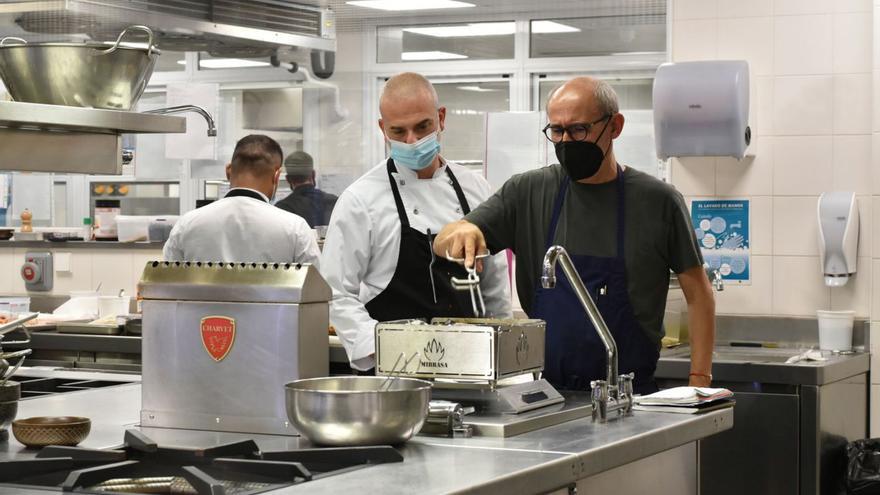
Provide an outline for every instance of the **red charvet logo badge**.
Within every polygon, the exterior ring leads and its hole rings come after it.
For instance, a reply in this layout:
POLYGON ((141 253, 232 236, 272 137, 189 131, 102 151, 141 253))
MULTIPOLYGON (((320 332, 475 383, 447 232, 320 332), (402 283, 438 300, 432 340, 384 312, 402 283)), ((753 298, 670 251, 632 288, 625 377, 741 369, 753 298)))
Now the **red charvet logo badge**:
POLYGON ((218 362, 224 359, 230 351, 234 343, 236 330, 234 318, 221 316, 208 316, 201 319, 200 328, 201 339, 205 349, 212 358, 218 362))

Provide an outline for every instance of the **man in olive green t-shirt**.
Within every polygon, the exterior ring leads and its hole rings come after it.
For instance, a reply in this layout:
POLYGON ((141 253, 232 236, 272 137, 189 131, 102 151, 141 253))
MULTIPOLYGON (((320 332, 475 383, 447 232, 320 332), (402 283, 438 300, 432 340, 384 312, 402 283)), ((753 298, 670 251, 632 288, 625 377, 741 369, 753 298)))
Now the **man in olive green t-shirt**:
POLYGON ((605 349, 564 276, 557 277, 559 285, 553 292, 540 287, 542 261, 549 246, 565 246, 617 342, 620 373, 635 372, 635 391, 645 393, 656 390, 653 377, 659 350, 670 269, 677 274, 688 305, 691 342, 691 385, 708 386, 711 382, 711 355, 714 342, 714 295, 702 266, 703 262, 685 202, 675 188, 644 173, 617 164, 612 145, 623 129, 624 119, 619 112, 616 93, 607 83, 591 78, 572 79, 553 92, 547 106, 548 125, 543 132, 554 145, 560 164, 514 176, 495 194, 460 221, 447 225, 436 238, 434 246, 436 254, 466 258, 469 267, 478 252, 511 249, 517 257, 517 287, 522 307, 532 317, 547 320, 545 376, 557 389, 588 389, 590 380, 605 378, 605 349))

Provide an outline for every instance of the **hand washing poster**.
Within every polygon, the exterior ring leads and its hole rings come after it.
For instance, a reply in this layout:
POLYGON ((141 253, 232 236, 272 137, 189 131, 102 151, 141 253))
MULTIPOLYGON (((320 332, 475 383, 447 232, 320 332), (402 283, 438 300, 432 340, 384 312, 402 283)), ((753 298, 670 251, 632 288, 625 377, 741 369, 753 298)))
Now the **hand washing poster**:
POLYGON ((719 270, 725 282, 740 284, 750 284, 749 215, 749 200, 694 200, 691 209, 692 221, 705 262, 712 268, 719 270))

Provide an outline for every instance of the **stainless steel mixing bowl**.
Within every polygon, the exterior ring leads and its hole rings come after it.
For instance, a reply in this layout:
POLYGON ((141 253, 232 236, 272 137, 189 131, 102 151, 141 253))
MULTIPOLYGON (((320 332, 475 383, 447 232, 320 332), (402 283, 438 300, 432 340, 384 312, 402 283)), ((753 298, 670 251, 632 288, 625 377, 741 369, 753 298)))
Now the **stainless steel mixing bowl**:
POLYGON ((153 44, 153 34, 146 26, 131 26, 122 32, 116 42, 100 43, 29 43, 19 38, 6 37, 0 40, 0 78, 14 101, 106 109, 131 110, 141 96, 152 73, 159 52, 153 44), (122 43, 123 36, 132 31, 142 31, 147 33, 149 38, 147 44, 122 43))
POLYGON ((404 378, 396 379, 386 391, 387 386, 379 390, 386 377, 348 376, 297 380, 285 385, 287 415, 298 431, 315 443, 325 445, 367 445, 403 443, 420 430, 427 416, 432 384, 423 380, 404 378))

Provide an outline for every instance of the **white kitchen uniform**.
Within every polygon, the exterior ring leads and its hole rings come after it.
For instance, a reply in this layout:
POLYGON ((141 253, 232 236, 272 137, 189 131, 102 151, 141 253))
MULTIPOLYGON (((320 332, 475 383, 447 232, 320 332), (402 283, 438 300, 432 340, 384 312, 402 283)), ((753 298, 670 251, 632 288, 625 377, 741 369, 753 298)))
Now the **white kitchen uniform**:
POLYGON ((183 215, 174 226, 164 247, 163 255, 166 261, 212 261, 235 262, 306 263, 318 264, 320 254, 315 234, 303 218, 271 205, 265 195, 255 190, 244 188, 233 188, 226 197, 183 215))
MULTIPOLYGON (((339 198, 330 220, 322 254, 321 273, 334 292, 330 307, 330 321, 346 350, 353 368, 366 371, 375 366, 373 355, 375 351, 374 328, 377 321, 370 316, 366 305, 384 291, 391 281, 397 268, 401 238, 401 224, 389 178, 387 162, 383 161, 346 189, 339 198)), ((396 182, 410 227, 421 233, 437 234, 443 226, 463 217, 462 207, 446 168, 450 167, 469 205, 475 207, 490 196, 490 187, 484 178, 460 165, 445 161, 431 179, 418 179, 416 172, 400 166, 391 175, 396 182)), ((485 260, 483 273, 479 274, 488 317, 511 317, 509 279, 506 254, 502 252, 485 260)), ((423 269, 426 282, 430 278, 427 264, 423 269)), ((412 314, 413 318, 427 315, 412 314)))

